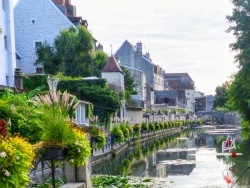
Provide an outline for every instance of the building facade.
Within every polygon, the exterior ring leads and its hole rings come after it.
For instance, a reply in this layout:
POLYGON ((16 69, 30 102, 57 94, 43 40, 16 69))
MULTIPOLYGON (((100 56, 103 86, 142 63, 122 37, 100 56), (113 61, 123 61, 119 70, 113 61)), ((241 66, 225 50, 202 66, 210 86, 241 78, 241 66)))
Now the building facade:
POLYGON ((118 63, 114 57, 112 56, 111 56, 108 61, 104 68, 102 70, 101 74, 102 78, 107 80, 107 83, 112 85, 114 86, 114 90, 120 93, 125 91, 124 86, 124 74, 118 63))
POLYGON ((0 61, 1 65, 0 72, 0 85, 5 86, 9 86, 13 87, 15 85, 14 80, 14 72, 16 67, 16 63, 15 42, 14 23, 13 8, 13 4, 12 0, 1 0, 0 3, 0 30, 1 28, 0 37, 0 61))
POLYGON ((153 103, 154 105, 154 93, 155 89, 164 90, 163 71, 159 66, 156 66, 152 61, 149 53, 143 54, 142 48, 142 44, 143 43, 139 42, 135 45, 133 45, 126 40, 123 43, 114 55, 118 57, 120 64, 135 69, 137 69, 143 72, 146 78, 146 87, 145 85, 146 93, 146 108, 150 108, 153 103))
POLYGON ((186 111, 186 113, 193 113, 195 110, 195 89, 194 82, 188 73, 164 73, 164 79, 165 85, 172 90, 177 90, 178 94, 177 105, 178 108, 184 108, 186 111))
POLYGON ((17 65, 17 67, 21 69, 23 73, 29 74, 39 72, 40 67, 34 66, 37 59, 36 53, 36 49, 42 45, 46 41, 48 44, 53 45, 54 40, 61 30, 68 28, 75 25, 57 8, 57 6, 50 0, 19 0, 14 9, 15 30, 16 42, 16 52, 20 55, 21 59, 17 65))

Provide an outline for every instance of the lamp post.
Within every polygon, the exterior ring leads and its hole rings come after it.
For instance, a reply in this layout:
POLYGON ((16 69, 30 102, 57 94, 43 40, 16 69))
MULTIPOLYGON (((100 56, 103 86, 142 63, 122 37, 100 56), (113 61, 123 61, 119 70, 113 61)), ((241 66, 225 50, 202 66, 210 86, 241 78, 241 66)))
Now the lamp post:
POLYGON ((125 119, 125 108, 126 100, 121 100, 122 109, 122 113, 123 112, 121 116, 123 119, 124 121, 125 119))
POLYGON ((57 85, 59 81, 59 79, 57 78, 52 78, 48 77, 47 80, 47 82, 49 86, 50 91, 55 92, 57 87, 57 85))
MULTIPOLYGON (((59 79, 57 78, 50 78, 48 75, 47 82, 49 86, 50 92, 54 93, 55 92, 56 92, 57 85, 59 81, 59 79)), ((52 179, 52 187, 54 188, 56 187, 55 182, 55 167, 54 158, 51 158, 51 163, 52 179)), ((55 96, 53 95, 52 95, 53 97, 55 96)))

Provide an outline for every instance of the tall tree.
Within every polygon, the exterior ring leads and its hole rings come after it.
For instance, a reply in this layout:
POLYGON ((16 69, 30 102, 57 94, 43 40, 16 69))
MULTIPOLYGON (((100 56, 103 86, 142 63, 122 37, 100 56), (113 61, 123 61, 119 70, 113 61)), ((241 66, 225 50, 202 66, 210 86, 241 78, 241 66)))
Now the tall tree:
POLYGON ((60 72, 67 76, 80 76, 84 77, 91 76, 100 76, 100 71, 103 67, 108 58, 108 57, 103 51, 94 52, 94 39, 85 27, 81 26, 77 27, 72 27, 68 29, 61 31, 59 35, 56 38, 53 46, 51 46, 45 42, 42 47, 38 48, 36 53, 38 57, 37 64, 42 64, 46 73, 51 74, 56 74, 60 72))
POLYGON ((250 42, 249 44, 250 38, 250 0, 233 0, 231 1, 234 6, 233 11, 231 16, 227 16, 227 19, 231 25, 228 28, 227 32, 232 32, 236 39, 235 43, 230 44, 231 49, 237 53, 235 57, 235 62, 237 63, 239 70, 237 74, 235 74, 234 79, 228 90, 229 101, 232 106, 236 111, 237 109, 246 120, 250 121, 250 42))
POLYGON ((215 90, 216 93, 215 96, 213 105, 214 109, 223 108, 227 108, 227 102, 228 100, 227 95, 227 91, 229 87, 229 82, 226 82, 220 86, 217 86, 215 90))
POLYGON ((134 79, 131 74, 131 73, 126 67, 122 66, 121 67, 121 68, 124 74, 124 78, 125 92, 125 97, 128 99, 130 95, 137 94, 137 91, 135 89, 135 85, 136 87, 134 79))

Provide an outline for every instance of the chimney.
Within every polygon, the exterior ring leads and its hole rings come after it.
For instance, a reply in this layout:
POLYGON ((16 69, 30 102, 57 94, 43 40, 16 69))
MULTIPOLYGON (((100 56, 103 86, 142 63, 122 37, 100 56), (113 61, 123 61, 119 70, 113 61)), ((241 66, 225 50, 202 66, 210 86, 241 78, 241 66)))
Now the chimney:
POLYGON ((22 74, 21 69, 17 69, 19 68, 15 69, 14 73, 14 77, 15 87, 19 89, 23 89, 23 85, 22 74))
POLYGON ((140 42, 139 41, 136 45, 136 52, 138 53, 142 53, 142 43, 140 42))
POLYGON ((68 6, 66 5, 71 5, 71 0, 65 0, 65 5, 68 6))
POLYGON ((54 4, 59 5, 63 5, 64 7, 65 3, 65 0, 52 0, 54 4))

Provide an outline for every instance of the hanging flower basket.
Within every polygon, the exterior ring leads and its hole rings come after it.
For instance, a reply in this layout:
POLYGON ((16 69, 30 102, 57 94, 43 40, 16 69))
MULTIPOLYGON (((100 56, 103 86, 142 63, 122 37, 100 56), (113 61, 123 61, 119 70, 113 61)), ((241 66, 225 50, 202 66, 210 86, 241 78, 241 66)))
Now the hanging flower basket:
POLYGON ((54 159, 63 158, 65 155, 65 149, 57 146, 49 146, 45 148, 47 149, 46 150, 45 157, 48 158, 54 159))

